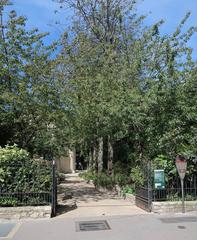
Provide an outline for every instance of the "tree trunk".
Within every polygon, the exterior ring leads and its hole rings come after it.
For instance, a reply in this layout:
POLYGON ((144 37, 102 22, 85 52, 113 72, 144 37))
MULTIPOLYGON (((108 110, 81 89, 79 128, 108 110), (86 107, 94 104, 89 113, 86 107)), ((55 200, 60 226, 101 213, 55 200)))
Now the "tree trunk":
POLYGON ((98 145, 98 172, 102 172, 103 168, 103 138, 101 138, 103 137, 99 138, 98 145))
POLYGON ((113 175, 113 153, 114 155, 113 147, 110 137, 108 137, 108 171, 109 175, 113 175))
POLYGON ((68 150, 69 154, 70 165, 70 169, 72 173, 75 173, 76 167, 76 152, 75 148, 71 149, 68 150))
POLYGON ((93 170, 96 174, 98 171, 98 144, 96 143, 94 144, 93 153, 93 170))
POLYGON ((89 164, 88 162, 89 169, 91 169, 92 171, 93 167, 94 157, 93 152, 93 148, 90 148, 89 153, 89 164))

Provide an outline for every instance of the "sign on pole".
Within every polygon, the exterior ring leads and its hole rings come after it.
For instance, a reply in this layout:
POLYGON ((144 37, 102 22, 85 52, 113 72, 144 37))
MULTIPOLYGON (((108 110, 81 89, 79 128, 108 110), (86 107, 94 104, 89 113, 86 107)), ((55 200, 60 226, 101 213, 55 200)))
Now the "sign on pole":
POLYGON ((165 181, 164 170, 162 169, 158 169, 160 170, 154 170, 154 188, 157 189, 165 189, 165 181))
POLYGON ((185 159, 185 158, 177 156, 176 161, 176 167, 179 174, 180 178, 181 179, 183 180, 185 176, 187 167, 187 163, 185 159))
POLYGON ((185 213, 184 195, 184 180, 186 172, 187 166, 187 162, 185 158, 180 156, 177 156, 176 159, 176 167, 179 174, 180 179, 181 181, 182 197, 182 213, 185 213))

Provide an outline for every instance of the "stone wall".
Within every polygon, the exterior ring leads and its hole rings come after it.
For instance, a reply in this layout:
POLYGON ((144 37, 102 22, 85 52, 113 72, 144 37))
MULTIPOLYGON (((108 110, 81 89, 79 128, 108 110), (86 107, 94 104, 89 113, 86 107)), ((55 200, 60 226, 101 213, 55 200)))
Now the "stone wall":
MULTIPOLYGON (((182 210, 182 202, 180 201, 178 202, 153 202, 152 205, 152 212, 157 213, 180 213, 182 210)), ((185 204, 185 210, 186 212, 197 211, 197 201, 186 201, 185 204)))
POLYGON ((65 152, 66 152, 64 156, 61 156, 58 160, 58 157, 56 160, 57 170, 62 173, 74 173, 76 169, 76 153, 75 149, 70 150, 66 148, 65 147, 65 152))
POLYGON ((0 219, 22 219, 26 218, 27 219, 46 218, 50 218, 51 216, 51 206, 28 206, 24 207, 0 207, 0 219))

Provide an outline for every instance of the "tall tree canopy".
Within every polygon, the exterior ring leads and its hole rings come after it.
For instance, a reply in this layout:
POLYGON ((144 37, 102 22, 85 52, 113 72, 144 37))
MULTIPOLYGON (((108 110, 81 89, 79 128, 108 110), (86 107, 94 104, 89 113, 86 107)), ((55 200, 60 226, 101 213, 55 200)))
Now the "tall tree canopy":
POLYGON ((175 31, 171 34, 160 34, 160 28, 164 21, 162 20, 149 27, 145 26, 144 21, 145 16, 139 16, 136 11, 137 1, 97 0, 53 0, 59 3, 62 9, 70 7, 75 15, 69 28, 57 43, 61 46, 55 50, 57 44, 45 46, 43 40, 46 34, 39 33, 37 29, 29 31, 25 29, 26 19, 17 15, 15 11, 11 11, 6 22, 4 8, 9 1, 1 1, 0 16, 0 114, 1 146, 10 143, 16 143, 29 151, 42 154, 52 152, 56 154, 61 152, 65 145, 77 147, 86 159, 89 165, 96 171, 101 171, 107 169, 111 174, 115 165, 123 165, 129 170, 140 162, 154 159, 158 154, 163 154, 172 159, 176 154, 183 153, 193 156, 197 154, 196 143, 197 120, 196 109, 196 62, 192 60, 192 50, 187 44, 191 36, 196 32, 196 27, 191 27, 185 33, 182 29, 191 13, 187 13, 175 31))
POLYGON ((30 152, 42 151, 50 146, 51 134, 49 126, 54 125, 55 113, 58 104, 58 89, 56 88, 53 74, 55 63, 55 59, 51 58, 55 48, 55 44, 48 46, 44 46, 43 38, 49 33, 39 33, 38 29, 26 30, 26 17, 17 16, 17 13, 13 10, 9 12, 8 17, 5 8, 9 3, 6 1, 1 1, 0 10, 0 130, 1 134, 0 143, 1 145, 17 143, 20 147, 27 148, 30 152))
POLYGON ((163 19, 151 27, 145 27, 143 21, 145 17, 136 15, 136 1, 119 1, 107 0, 103 1, 91 0, 60 0, 61 7, 67 6, 71 7, 75 13, 71 34, 65 34, 60 63, 62 71, 66 72, 66 83, 61 89, 65 89, 66 97, 65 101, 70 103, 67 110, 71 133, 71 137, 75 143, 92 151, 96 169, 104 157, 99 158, 99 152, 103 152, 103 147, 108 141, 108 160, 114 157, 119 161, 123 161, 117 151, 120 144, 127 145, 130 149, 126 160, 133 162, 142 158, 151 159, 161 153, 173 157, 178 153, 184 151, 186 136, 182 133, 192 128, 181 116, 189 114, 185 112, 186 94, 185 87, 192 78, 196 63, 192 61, 192 50, 187 46, 187 42, 196 30, 193 26, 186 32, 181 31, 191 13, 187 13, 173 34, 167 35, 160 34, 160 27, 163 23, 163 19))

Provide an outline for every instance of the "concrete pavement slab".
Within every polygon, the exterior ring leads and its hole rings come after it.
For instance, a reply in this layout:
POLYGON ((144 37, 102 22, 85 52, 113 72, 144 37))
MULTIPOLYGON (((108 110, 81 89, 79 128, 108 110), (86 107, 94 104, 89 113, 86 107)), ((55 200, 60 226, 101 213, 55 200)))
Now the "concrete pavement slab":
POLYGON ((197 215, 172 216, 164 215, 165 216, 150 214, 144 215, 122 216, 102 217, 84 218, 56 219, 31 221, 27 221, 23 222, 21 227, 12 239, 15 240, 84 240, 150 240, 186 240, 195 240, 197 235, 197 225, 195 221, 181 221, 181 217, 190 217, 197 218, 197 215), (110 230, 99 231, 77 232, 76 227, 76 222, 85 221, 106 220, 110 226, 110 230), (162 219, 167 218, 175 218, 173 217, 180 218, 180 221, 178 222, 165 223, 162 219))

